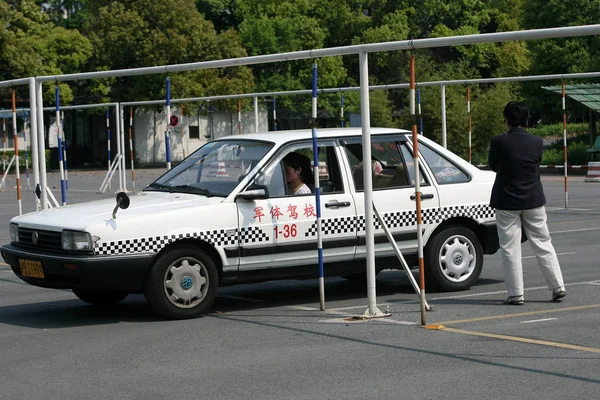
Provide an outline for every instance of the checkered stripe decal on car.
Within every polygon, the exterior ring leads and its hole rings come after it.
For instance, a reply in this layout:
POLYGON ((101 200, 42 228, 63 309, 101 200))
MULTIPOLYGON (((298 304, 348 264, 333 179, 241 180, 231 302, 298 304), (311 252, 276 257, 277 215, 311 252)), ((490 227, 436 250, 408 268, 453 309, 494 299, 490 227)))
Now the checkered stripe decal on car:
POLYGON ((131 253, 145 253, 152 252, 156 253, 169 244, 181 239, 192 238, 196 238, 201 239, 210 243, 214 246, 219 247, 237 245, 237 232, 231 235, 227 235, 225 230, 215 230, 211 231, 184 233, 165 236, 159 236, 147 238, 140 238, 123 240, 112 242, 107 242, 96 244, 95 249, 95 253, 101 255, 113 255, 131 253))
MULTIPOLYGON (((322 220, 322 232, 326 235, 332 235, 346 233, 355 231, 356 221, 356 216, 351 216, 349 217, 342 217, 322 220)), ((306 237, 311 236, 316 236, 317 230, 317 225, 315 221, 308 230, 305 234, 306 237)))
MULTIPOLYGON (((422 216, 424 224, 440 223, 450 218, 457 217, 465 217, 477 220, 489 219, 494 217, 495 213, 494 209, 485 204, 467 206, 455 206, 445 207, 441 209, 435 208, 422 210, 422 216)), ((365 231, 366 224, 364 216, 357 217, 345 217, 322 220, 323 235, 331 235, 356 231, 361 232, 365 231)), ((391 229, 412 226, 416 225, 416 212, 413 210, 383 214, 387 226, 391 229)), ((314 222, 304 236, 316 236, 316 222, 314 222)), ((381 229, 381 225, 378 219, 374 217, 374 223, 375 229, 381 229)))
POLYGON ((259 242, 268 241, 269 239, 266 233, 261 229, 257 227, 242 227, 240 233, 240 241, 242 244, 255 243, 259 242))

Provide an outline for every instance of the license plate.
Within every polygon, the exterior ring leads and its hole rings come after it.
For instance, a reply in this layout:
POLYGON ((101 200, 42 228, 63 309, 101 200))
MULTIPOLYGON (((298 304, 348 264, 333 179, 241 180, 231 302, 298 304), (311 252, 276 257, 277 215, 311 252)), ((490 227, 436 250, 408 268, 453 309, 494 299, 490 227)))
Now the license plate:
POLYGON ((41 262, 32 260, 19 259, 19 263, 22 275, 28 277, 38 278, 43 279, 45 278, 41 262))

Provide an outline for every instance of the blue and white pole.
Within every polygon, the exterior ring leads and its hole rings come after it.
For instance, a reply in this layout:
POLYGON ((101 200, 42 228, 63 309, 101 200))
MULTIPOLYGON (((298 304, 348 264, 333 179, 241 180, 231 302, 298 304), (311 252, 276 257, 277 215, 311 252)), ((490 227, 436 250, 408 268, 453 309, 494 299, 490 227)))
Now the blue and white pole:
POLYGON ((344 101, 345 103, 344 93, 341 93, 341 108, 340 121, 340 125, 341 127, 345 127, 344 112, 344 101))
POLYGON ((66 205, 66 186, 64 170, 63 159, 63 153, 62 146, 63 148, 62 137, 62 130, 60 114, 60 89, 57 85, 55 90, 56 104, 56 120, 57 132, 59 160, 59 165, 61 180, 61 188, 62 206, 66 205))
POLYGON ((170 170, 171 168, 170 142, 170 133, 171 127, 170 123, 171 115, 171 111, 170 107, 171 101, 170 91, 171 87, 170 79, 168 76, 166 79, 166 105, 167 127, 165 133, 166 156, 167 162, 167 169, 170 170))
POLYGON ((419 131, 420 135, 423 135, 423 121, 421 109, 421 98, 420 89, 417 89, 417 96, 418 102, 417 100, 418 106, 418 111, 420 122, 420 129, 419 131))
MULTIPOLYGON (((111 141, 110 120, 110 112, 108 107, 106 110, 106 119, 107 141, 107 148, 108 166, 108 170, 110 174, 111 166, 111 141)), ((111 184, 111 180, 109 180, 108 183, 109 191, 112 191, 111 184)))
POLYGON ((277 131, 277 119, 276 108, 276 104, 277 102, 275 96, 273 99, 273 115, 274 127, 274 131, 277 131))
POLYGON ((313 168, 315 192, 316 201, 317 229, 318 258, 319 266, 319 280, 320 302, 320 306, 321 312, 325 310, 324 276, 322 239, 321 205, 319 175, 319 159, 317 139, 317 131, 316 127, 317 119, 317 64, 314 62, 312 73, 312 140, 314 159, 313 164, 313 168))
POLYGON ((67 152, 66 153, 67 144, 65 130, 64 131, 65 124, 64 111, 61 111, 61 129, 63 133, 63 156, 65 175, 65 182, 66 190, 68 190, 68 171, 67 152))

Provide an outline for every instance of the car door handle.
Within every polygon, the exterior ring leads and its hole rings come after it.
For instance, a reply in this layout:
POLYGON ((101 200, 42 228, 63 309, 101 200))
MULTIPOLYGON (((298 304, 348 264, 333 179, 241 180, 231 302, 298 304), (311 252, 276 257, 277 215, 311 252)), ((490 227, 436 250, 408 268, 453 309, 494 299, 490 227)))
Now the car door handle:
MULTIPOLYGON (((428 199, 432 199, 434 198, 434 194, 421 194, 421 199, 424 200, 428 199)), ((416 200, 416 195, 414 194, 410 196, 411 201, 412 200, 416 200)))
POLYGON ((340 202, 336 200, 334 200, 325 204, 325 207, 328 208, 351 207, 351 203, 347 201, 340 202))

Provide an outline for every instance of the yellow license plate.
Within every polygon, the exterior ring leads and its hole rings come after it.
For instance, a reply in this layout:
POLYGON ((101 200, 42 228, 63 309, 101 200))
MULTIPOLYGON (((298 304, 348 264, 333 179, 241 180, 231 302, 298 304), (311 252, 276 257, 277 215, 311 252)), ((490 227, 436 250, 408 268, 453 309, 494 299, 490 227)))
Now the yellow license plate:
POLYGON ((43 279, 45 278, 41 262, 39 261, 19 259, 19 263, 22 275, 24 276, 43 279))

